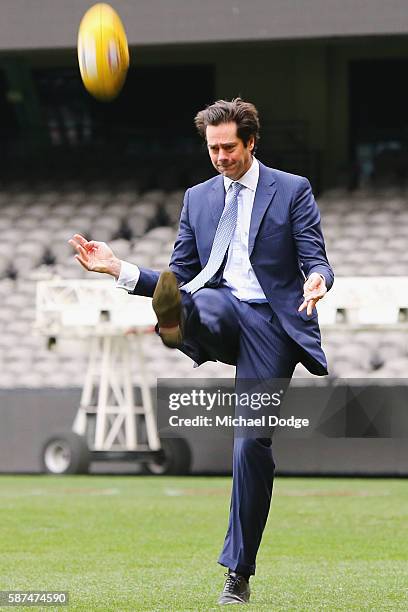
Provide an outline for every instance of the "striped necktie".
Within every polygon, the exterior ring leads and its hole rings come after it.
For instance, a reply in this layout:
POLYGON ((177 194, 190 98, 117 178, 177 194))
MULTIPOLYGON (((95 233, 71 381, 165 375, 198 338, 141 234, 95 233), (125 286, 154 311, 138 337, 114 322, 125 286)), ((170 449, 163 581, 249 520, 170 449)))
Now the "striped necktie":
POLYGON ((214 275, 220 267, 230 243, 236 226, 238 213, 238 195, 243 186, 237 182, 232 182, 226 196, 224 209, 218 224, 215 235, 208 262, 198 275, 180 289, 192 294, 205 285, 214 275))

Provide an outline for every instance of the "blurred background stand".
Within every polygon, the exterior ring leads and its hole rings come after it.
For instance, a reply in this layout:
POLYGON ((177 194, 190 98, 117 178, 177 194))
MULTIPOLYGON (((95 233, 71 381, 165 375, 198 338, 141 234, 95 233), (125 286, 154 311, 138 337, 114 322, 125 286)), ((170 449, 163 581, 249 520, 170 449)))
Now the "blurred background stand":
MULTIPOLYGON (((143 335, 154 331, 155 317, 149 297, 129 296, 125 291, 118 291, 110 281, 54 281, 39 281, 37 288, 36 331, 48 337, 49 346, 53 347, 61 342, 71 342, 73 354, 79 352, 80 343, 87 352, 88 360, 79 408, 70 432, 55 434, 45 442, 43 450, 43 463, 45 471, 53 473, 79 473, 88 471, 90 461, 118 460, 139 461, 149 466, 164 466, 163 449, 157 431, 157 424, 150 391, 150 380, 143 348, 143 335), (135 402, 131 360, 136 360, 139 374, 137 384, 140 391, 140 402, 135 402)), ((185 442, 179 440, 181 457, 166 457, 167 465, 171 460, 180 469, 189 470, 188 455, 186 460, 185 442), (183 466, 179 465, 183 460, 188 462, 183 466)))

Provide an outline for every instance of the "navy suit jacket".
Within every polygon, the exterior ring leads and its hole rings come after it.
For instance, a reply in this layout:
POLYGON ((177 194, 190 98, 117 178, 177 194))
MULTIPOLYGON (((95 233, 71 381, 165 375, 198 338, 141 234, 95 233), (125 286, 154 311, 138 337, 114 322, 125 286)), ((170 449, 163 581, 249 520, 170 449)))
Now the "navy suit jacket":
MULTIPOLYGON (((327 374, 326 358, 321 348, 317 310, 309 317, 304 309, 300 314, 297 309, 303 300, 303 285, 305 280, 313 271, 323 275, 328 289, 332 287, 334 276, 326 255, 324 241, 320 225, 320 214, 308 180, 302 177, 267 167, 260 163, 259 179, 254 201, 249 234, 249 258, 255 274, 271 307, 288 335, 300 346, 303 357, 301 361, 313 374, 327 374)), ((225 193, 223 177, 219 175, 186 190, 178 234, 169 266, 176 276, 180 284, 185 284, 198 274, 207 263, 218 223, 225 203, 225 193)), ((141 268, 140 278, 133 293, 152 297, 160 273, 141 268)), ((207 360, 208 356, 202 351, 191 356, 199 365, 207 360)))

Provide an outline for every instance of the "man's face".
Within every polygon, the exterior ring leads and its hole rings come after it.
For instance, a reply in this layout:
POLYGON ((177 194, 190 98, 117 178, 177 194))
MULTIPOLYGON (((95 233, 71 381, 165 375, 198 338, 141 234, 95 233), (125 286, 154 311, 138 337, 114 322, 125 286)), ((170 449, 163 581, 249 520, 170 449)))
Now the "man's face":
POLYGON ((246 147, 243 142, 237 135, 237 126, 235 122, 221 124, 216 126, 210 125, 206 127, 206 139, 210 157, 213 165, 220 174, 233 180, 237 180, 246 173, 251 166, 252 162, 252 153, 254 146, 254 137, 250 138, 246 147))

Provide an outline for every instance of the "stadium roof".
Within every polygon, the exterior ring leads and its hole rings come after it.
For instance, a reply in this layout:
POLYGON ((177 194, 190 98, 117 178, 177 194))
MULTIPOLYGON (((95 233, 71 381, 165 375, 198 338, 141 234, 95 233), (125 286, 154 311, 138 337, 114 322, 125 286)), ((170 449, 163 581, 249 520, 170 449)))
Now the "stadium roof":
MULTIPOLYGON (((130 45, 144 45, 296 39, 397 34, 408 34, 408 15, 407 0, 185 0, 112 0, 112 4, 119 12, 124 22, 130 45)), ((0 0, 0 50, 25 49, 72 48, 76 46, 77 29, 83 13, 93 4, 93 0, 0 0)))

